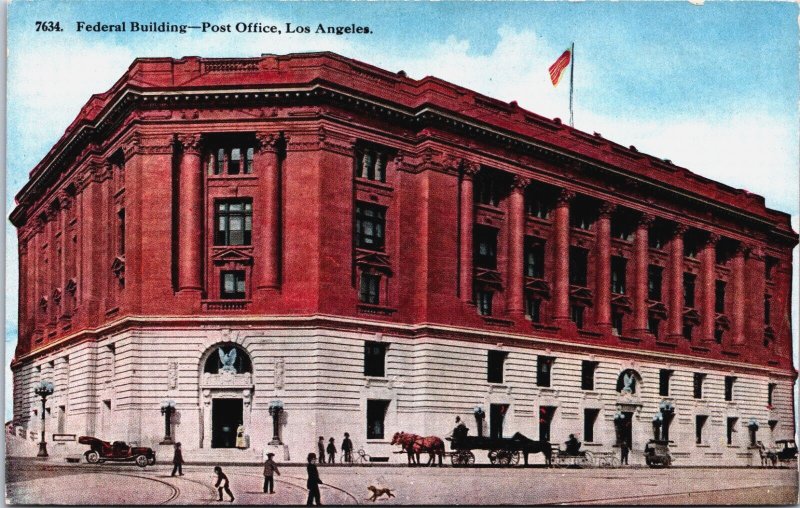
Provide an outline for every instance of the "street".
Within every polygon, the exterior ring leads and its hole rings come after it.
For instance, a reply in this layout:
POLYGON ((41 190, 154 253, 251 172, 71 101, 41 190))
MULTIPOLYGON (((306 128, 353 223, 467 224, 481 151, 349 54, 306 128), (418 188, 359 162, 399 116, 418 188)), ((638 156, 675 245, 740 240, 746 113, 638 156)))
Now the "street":
MULTIPOLYGON (((512 467, 458 468, 413 468, 378 466, 358 467, 319 466, 323 504, 370 504, 368 486, 389 487, 395 497, 382 496, 376 503, 416 505, 493 504, 795 504, 797 500, 797 471, 789 469, 735 468, 683 468, 557 469, 512 467)), ((132 465, 111 464, 93 465, 10 457, 7 461, 7 501, 11 504, 78 504, 99 505, 122 504, 217 504, 213 466, 185 465, 183 477, 170 477, 171 465, 160 464, 142 469, 132 465)), ((306 500, 305 467, 295 465, 280 467, 281 476, 276 477, 276 493, 272 495, 262 493, 263 478, 260 467, 223 466, 236 499, 233 504, 304 504, 306 500)))

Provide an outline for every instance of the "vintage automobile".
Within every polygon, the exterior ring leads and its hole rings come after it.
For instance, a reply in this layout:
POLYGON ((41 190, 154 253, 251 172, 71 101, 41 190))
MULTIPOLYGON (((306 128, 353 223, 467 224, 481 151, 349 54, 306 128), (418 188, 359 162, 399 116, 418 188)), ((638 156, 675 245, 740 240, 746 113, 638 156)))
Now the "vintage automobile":
POLYGON ((672 459, 669 450, 669 441, 651 439, 645 446, 644 453, 646 464, 651 467, 670 467, 672 459))
POLYGON ((115 441, 111 443, 89 436, 81 436, 77 441, 81 444, 89 445, 90 449, 83 454, 87 462, 91 464, 101 463, 107 461, 123 462, 126 461, 134 461, 138 466, 142 467, 155 464, 156 460, 155 453, 151 448, 145 447, 132 447, 122 441, 115 441))
POLYGON ((787 440, 776 440, 776 445, 778 445, 779 449, 776 454, 778 460, 782 462, 787 462, 793 460, 797 458, 798 451, 796 443, 792 438, 787 440))

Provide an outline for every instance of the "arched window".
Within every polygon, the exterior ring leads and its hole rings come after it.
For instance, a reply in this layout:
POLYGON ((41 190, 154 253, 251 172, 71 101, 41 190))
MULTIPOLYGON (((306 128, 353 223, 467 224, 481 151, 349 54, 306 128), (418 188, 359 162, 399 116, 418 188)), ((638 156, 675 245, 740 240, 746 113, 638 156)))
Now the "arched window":
POLYGON ((248 373, 252 373, 252 364, 249 355, 241 346, 233 344, 215 345, 205 362, 204 369, 205 373, 217 374, 224 371, 229 370, 237 374, 248 373))
POLYGON ((619 392, 627 391, 628 388, 631 394, 635 394, 637 391, 637 385, 640 383, 641 379, 640 375, 634 369, 625 369, 618 377, 616 389, 619 392))

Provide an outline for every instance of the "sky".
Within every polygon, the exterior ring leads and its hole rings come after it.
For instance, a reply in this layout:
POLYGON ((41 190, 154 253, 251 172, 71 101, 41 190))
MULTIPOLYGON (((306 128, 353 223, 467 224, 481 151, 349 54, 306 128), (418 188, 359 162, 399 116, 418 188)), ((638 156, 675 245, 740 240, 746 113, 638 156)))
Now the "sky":
MULTIPOLYGON (((505 101, 516 100, 522 107, 548 117, 568 118, 568 76, 554 88, 546 70, 571 43, 575 43, 574 114, 576 127, 676 163, 704 176, 765 196, 767 206, 791 214, 794 228, 798 230, 798 98, 798 5, 787 2, 631 2, 376 2, 132 1, 32 1, 8 3, 6 218, 14 206, 14 196, 26 181, 29 172, 55 143, 92 94, 106 91, 126 70, 134 58, 164 56, 245 57, 306 51, 332 51, 393 71, 404 70, 412 79, 432 75, 505 101), (178 34, 76 32, 77 23, 164 22, 189 25, 250 23, 277 24, 284 34, 198 32, 178 34), (286 23, 296 26, 347 25, 370 26, 369 35, 286 34, 286 23), (62 32, 36 31, 36 21, 59 21, 62 32)), ((12 383, 8 365, 13 355, 17 331, 17 250, 15 230, 6 220, 6 262, 5 351, 7 388, 12 383)), ((793 319, 797 365, 797 315, 793 319)), ((11 400, 6 398, 6 420, 11 417, 11 400)), ((797 283, 795 279, 793 307, 797 307, 797 283)))

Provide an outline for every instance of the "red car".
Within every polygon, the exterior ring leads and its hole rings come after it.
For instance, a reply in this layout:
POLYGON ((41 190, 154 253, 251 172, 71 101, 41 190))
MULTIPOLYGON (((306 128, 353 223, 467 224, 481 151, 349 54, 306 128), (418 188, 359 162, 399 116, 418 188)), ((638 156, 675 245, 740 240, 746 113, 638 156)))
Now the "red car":
POLYGON ((89 445, 91 449, 84 453, 87 462, 93 464, 101 463, 107 461, 134 461, 138 466, 142 467, 155 464, 156 459, 155 453, 151 448, 145 447, 132 447, 121 441, 116 441, 112 443, 106 442, 94 437, 86 436, 81 436, 77 441, 81 444, 89 445))

